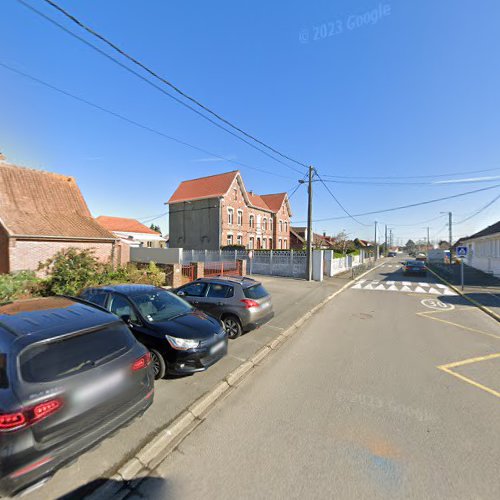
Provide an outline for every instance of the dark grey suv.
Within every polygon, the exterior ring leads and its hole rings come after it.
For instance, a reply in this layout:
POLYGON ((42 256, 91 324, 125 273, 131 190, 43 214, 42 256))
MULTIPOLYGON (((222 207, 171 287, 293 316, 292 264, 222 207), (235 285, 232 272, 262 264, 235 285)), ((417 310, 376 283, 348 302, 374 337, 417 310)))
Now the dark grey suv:
POLYGON ((152 404, 154 377, 150 363, 151 356, 145 347, 137 342, 124 323, 109 312, 74 299, 59 297, 52 297, 15 302, 0 306, 0 496, 13 494, 43 480, 80 454, 146 410, 152 404))
POLYGON ((182 297, 195 307, 222 321, 229 338, 234 339, 240 336, 243 332, 257 328, 272 319, 274 315, 271 296, 261 283, 253 279, 245 277, 216 277, 212 278, 202 278, 176 289, 176 294, 182 297))

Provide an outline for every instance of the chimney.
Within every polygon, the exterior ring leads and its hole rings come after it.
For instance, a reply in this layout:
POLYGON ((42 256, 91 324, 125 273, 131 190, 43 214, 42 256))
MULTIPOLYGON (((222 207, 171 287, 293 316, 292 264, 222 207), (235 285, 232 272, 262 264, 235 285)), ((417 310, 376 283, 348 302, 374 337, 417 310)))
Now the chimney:
POLYGON ((6 162, 6 158, 0 151, 0 163, 5 162, 6 162))
POLYGON ((323 237, 327 238, 326 237, 326 231, 323 232, 323 237))

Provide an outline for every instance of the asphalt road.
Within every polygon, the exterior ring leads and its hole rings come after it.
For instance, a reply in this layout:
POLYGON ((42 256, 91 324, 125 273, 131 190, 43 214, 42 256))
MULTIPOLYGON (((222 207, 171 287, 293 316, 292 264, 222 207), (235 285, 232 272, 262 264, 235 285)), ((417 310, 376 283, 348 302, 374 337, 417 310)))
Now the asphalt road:
POLYGON ((135 498, 361 498, 500 498, 500 325, 491 318, 448 291, 432 277, 404 277, 396 258, 364 277, 363 281, 336 297, 307 323, 302 330, 274 354, 209 414, 206 418, 131 496, 135 498))

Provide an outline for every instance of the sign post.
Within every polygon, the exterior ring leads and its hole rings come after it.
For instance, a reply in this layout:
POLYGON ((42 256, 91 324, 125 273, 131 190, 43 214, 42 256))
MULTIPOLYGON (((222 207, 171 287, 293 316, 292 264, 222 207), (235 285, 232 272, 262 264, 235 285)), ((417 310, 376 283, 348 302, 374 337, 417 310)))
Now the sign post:
POLYGON ((458 246, 456 249, 456 253, 457 257, 459 257, 461 261, 461 289, 463 292, 464 288, 464 259, 467 255, 468 251, 468 247, 464 246, 458 246))

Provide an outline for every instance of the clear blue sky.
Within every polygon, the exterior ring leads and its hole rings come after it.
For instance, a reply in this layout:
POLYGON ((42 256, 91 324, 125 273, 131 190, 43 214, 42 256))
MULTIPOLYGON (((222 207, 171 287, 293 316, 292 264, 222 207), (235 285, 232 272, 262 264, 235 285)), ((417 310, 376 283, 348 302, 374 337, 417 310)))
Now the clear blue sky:
MULTIPOLYGON (((367 176, 431 175, 485 169, 499 169, 483 174, 453 176, 449 179, 500 175, 500 33, 498 27, 500 4, 497 0, 468 1, 462 0, 351 1, 214 1, 177 2, 133 0, 58 0, 61 5, 185 90, 241 127, 295 158, 314 165, 322 175, 367 176), (383 15, 355 26, 354 17, 380 7, 383 15)), ((94 216, 102 214, 143 218, 167 211, 164 203, 181 180, 235 169, 235 165, 214 159, 121 121, 0 68, 0 149, 12 163, 75 175, 94 216)), ((284 178, 241 167, 246 187, 261 193, 291 190, 299 175, 224 133, 134 77, 13 0, 1 0, 0 61, 160 131, 232 159, 279 174, 284 178)), ((369 228, 348 219, 315 223, 314 230, 335 233, 343 229, 355 236, 372 238, 374 220, 393 225, 395 238, 421 238, 430 224, 432 237, 447 238, 446 217, 427 223, 419 222, 437 217, 440 211, 453 211, 458 222, 500 194, 500 188, 461 198, 409 210, 360 218, 369 228)), ((381 209, 487 187, 495 183, 388 186, 384 185, 328 184, 351 214, 381 209)), ((499 220, 500 200, 478 216, 454 228, 457 236, 469 234, 499 220)), ((320 184, 315 184, 314 219, 345 215, 320 184)), ((94 41, 41 0, 25 0, 87 39, 94 41)), ((304 186, 291 198, 295 222, 305 220, 306 199, 304 186)), ((168 230, 166 217, 157 220, 164 231, 168 230)))

